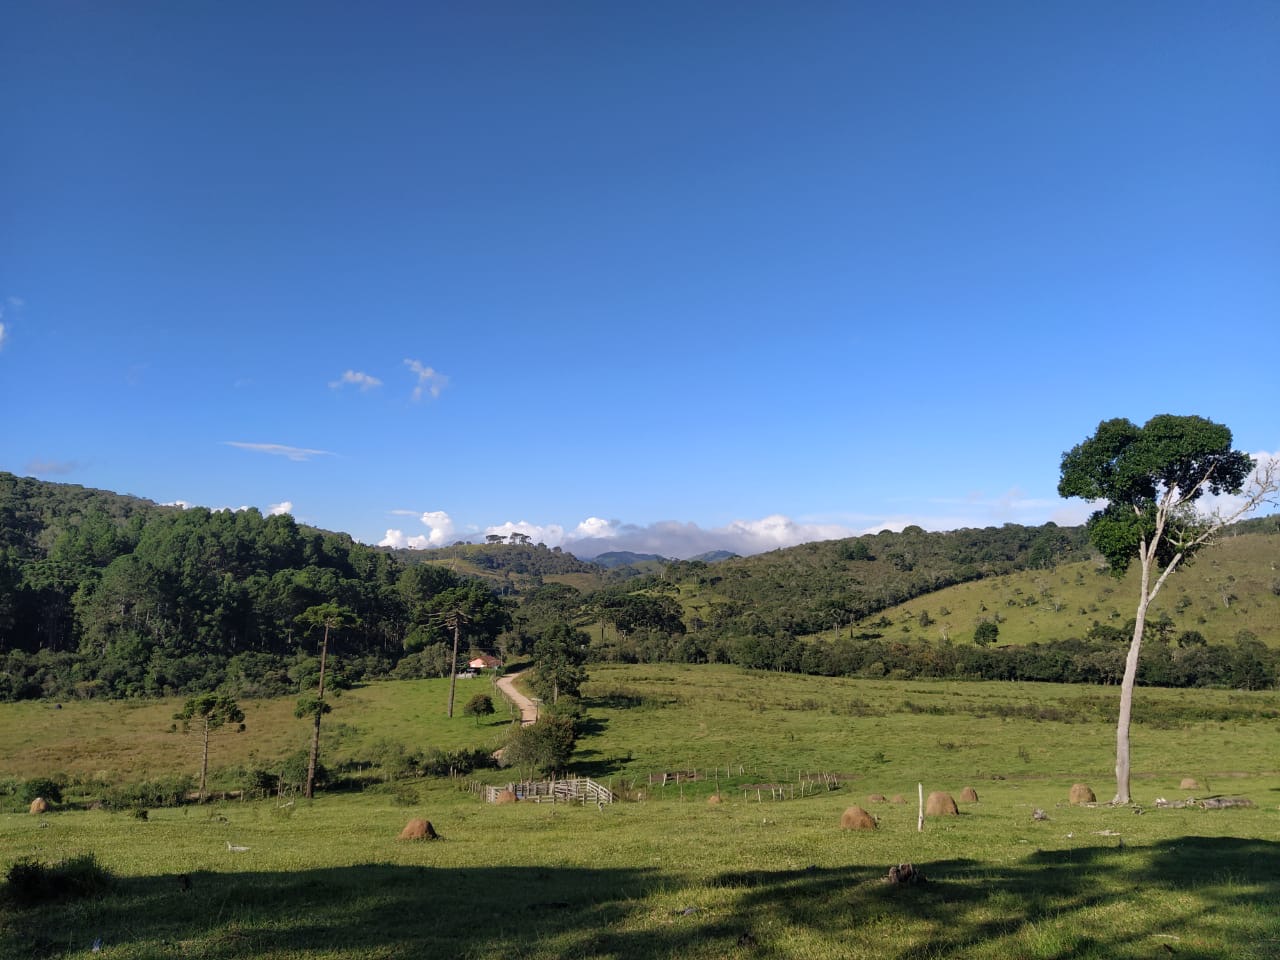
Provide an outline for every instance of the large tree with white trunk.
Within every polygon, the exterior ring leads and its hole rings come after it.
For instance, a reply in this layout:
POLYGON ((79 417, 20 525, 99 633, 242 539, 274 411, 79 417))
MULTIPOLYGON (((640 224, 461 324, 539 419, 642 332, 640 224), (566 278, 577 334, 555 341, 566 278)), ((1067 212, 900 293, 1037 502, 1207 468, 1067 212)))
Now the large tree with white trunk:
POLYGON ((1133 696, 1147 611, 1169 576, 1226 527, 1267 501, 1273 504, 1279 486, 1274 459, 1259 467, 1248 454, 1232 449, 1232 433, 1227 427, 1197 416, 1157 415, 1140 427, 1123 418, 1101 422, 1095 434, 1062 455, 1059 495, 1081 498, 1100 504, 1087 523, 1091 541, 1107 560, 1114 576, 1122 577, 1137 558, 1141 574, 1134 629, 1125 663, 1116 740, 1116 804, 1130 803, 1130 730, 1133 696), (1200 510, 1202 496, 1226 496, 1225 505, 1210 511, 1200 510))

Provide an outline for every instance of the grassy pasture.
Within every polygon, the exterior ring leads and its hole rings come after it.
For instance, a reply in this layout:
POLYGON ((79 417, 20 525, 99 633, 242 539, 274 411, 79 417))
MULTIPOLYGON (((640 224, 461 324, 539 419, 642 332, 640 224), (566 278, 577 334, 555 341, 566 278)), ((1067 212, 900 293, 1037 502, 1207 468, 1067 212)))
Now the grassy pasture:
MULTIPOLYGON (((106 899, 24 909, 0 906, 0 957, 89 956, 94 939, 113 957, 658 957, 1280 957, 1280 733, 1277 694, 1140 690, 1134 754, 1142 812, 1066 805, 1067 787, 1082 778, 1106 797, 1115 690, 1023 684, 963 684, 842 680, 745 673, 725 667, 596 666, 587 693, 591 721, 579 749, 579 767, 638 798, 603 808, 545 804, 487 806, 446 781, 424 781, 412 807, 379 787, 280 808, 271 800, 152 810, 146 820, 102 810, 0 815, 0 864, 33 855, 48 863, 89 852, 120 879, 106 899), (869 793, 914 795, 918 779, 930 790, 975 786, 981 800, 916 832, 914 805, 869 804, 869 793), (1258 807, 1244 810, 1152 809, 1155 795, 1179 800, 1184 775, 1207 781, 1207 792, 1248 795, 1258 807), (760 783, 796 783, 802 771, 843 774, 838 786, 775 802, 741 786, 760 783), (411 815, 431 818, 444 842, 399 843, 395 835, 411 815), (890 863, 914 861, 931 879, 925 886, 895 887, 881 881, 890 863), (840 832, 840 812, 858 802, 881 818, 876 832, 840 832), (701 779, 680 785, 650 785, 650 774, 698 768, 701 779), (726 803, 706 804, 718 784, 726 803)), ((60 768, 126 776, 194 761, 190 744, 175 753, 166 730, 174 705, 24 704, 0 706, 0 774, 44 775, 41 735, 65 746, 60 768), (103 754, 99 738, 73 739, 101 722, 119 739, 103 754)), ((380 739, 447 748, 495 741, 503 728, 443 717, 447 683, 385 683, 350 692, 336 704, 328 758, 356 757, 380 739)), ((214 763, 240 763, 249 751, 293 750, 306 738, 285 704, 249 704, 247 730, 216 745, 214 763)))

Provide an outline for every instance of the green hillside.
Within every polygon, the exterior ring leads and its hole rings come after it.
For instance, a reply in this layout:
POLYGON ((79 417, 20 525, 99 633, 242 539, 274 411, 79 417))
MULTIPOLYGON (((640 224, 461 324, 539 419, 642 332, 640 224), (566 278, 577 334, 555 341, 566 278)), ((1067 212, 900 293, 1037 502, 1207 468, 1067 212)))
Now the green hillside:
MULTIPOLYGON (((1046 570, 1023 571, 948 587, 859 620, 853 629, 864 630, 877 625, 887 634, 960 642, 972 640, 977 625, 987 620, 998 624, 1000 643, 1022 644, 1085 636, 1099 625, 1129 632, 1139 587, 1136 567, 1118 581, 1097 561, 1082 561, 1046 570)), ((1271 647, 1280 647, 1280 537, 1274 517, 1239 528, 1172 575, 1152 606, 1148 626, 1173 641, 1188 631, 1196 631, 1209 643, 1227 643, 1249 634, 1271 647)))
POLYGON ((1043 569, 1087 558, 1091 555, 1083 528, 1061 528, 1051 523, 1037 528, 1008 524, 1002 527, 929 533, 918 527, 842 540, 815 542, 744 558, 730 559, 711 565, 696 562, 672 563, 666 570, 664 580, 677 588, 691 628, 717 635, 807 635, 852 625, 888 608, 951 586, 1027 569, 1043 569))

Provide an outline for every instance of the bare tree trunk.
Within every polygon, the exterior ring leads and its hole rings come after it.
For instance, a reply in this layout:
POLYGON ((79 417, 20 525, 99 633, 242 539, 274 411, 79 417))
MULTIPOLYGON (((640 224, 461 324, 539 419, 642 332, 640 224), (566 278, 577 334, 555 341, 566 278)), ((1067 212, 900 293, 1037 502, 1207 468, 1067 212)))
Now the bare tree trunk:
POLYGON ((1116 793, 1112 804, 1128 804, 1130 800, 1130 730, 1134 689, 1148 603, 1145 586, 1147 578, 1144 565, 1144 586, 1142 599, 1139 603, 1133 636, 1126 659, 1122 685, 1116 739, 1116 793))
POLYGON ((455 618, 453 622, 453 641, 448 709, 448 717, 452 718, 454 714, 454 708, 457 673, 457 659, 459 643, 460 619, 455 618))
POLYGON ((307 778, 303 795, 310 800, 313 796, 318 756, 327 656, 329 627, 326 622, 322 646, 317 701, 314 719, 313 735, 309 757, 307 778))
POLYGON ((1178 565, 1183 556, 1182 552, 1176 553, 1152 586, 1151 575, 1156 566, 1157 552, 1169 509, 1166 501, 1159 504, 1155 533, 1150 543, 1142 540, 1139 556, 1141 567, 1140 599, 1136 610, 1134 632, 1126 659, 1122 685, 1116 740, 1116 769, 1117 790, 1111 804, 1120 805, 1131 803, 1130 731, 1134 690, 1147 612, 1151 603, 1168 577, 1178 565))
POLYGON ((206 793, 207 773, 209 750, 209 740, 210 736, 209 717, 205 716, 204 721, 202 762, 199 789, 199 799, 202 803, 205 799, 206 793))

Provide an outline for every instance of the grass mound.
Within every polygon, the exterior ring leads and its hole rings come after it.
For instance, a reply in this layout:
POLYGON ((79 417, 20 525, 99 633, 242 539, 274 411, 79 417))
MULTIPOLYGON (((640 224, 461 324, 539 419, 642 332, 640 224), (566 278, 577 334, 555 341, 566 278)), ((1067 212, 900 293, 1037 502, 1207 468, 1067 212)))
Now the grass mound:
POLYGON ((959 811, 955 800, 949 793, 942 791, 930 792, 926 800, 926 814, 930 816, 941 816, 958 815, 959 811))
POLYGON ((977 792, 972 786, 967 786, 961 791, 960 800, 967 803, 974 803, 979 802, 979 797, 977 792))
POLYGON ((29 813, 34 815, 46 813, 49 809, 49 803, 43 797, 37 796, 31 802, 29 808, 29 813))
POLYGON ((1080 783, 1076 783, 1070 789, 1069 798, 1070 804, 1079 804, 1092 803, 1096 802, 1096 796, 1090 787, 1086 784, 1080 783))
POLYGON ((854 805, 847 808, 842 814, 840 824, 842 830, 874 830, 877 826, 875 819, 866 810, 859 806, 854 805))
POLYGON ((1200 785, 1196 779, 1189 777, 1182 779, 1179 786, 1179 790, 1200 790, 1200 785))
POLYGON ((867 799, 868 803, 883 803, 887 802, 886 797, 882 794, 877 793, 869 795, 867 799))
POLYGON ((497 794, 494 802, 499 805, 516 803, 518 799, 512 790, 504 789, 497 794))
POLYGON ((399 835, 398 840, 434 840, 440 838, 430 821, 419 818, 414 818, 409 821, 399 835))

